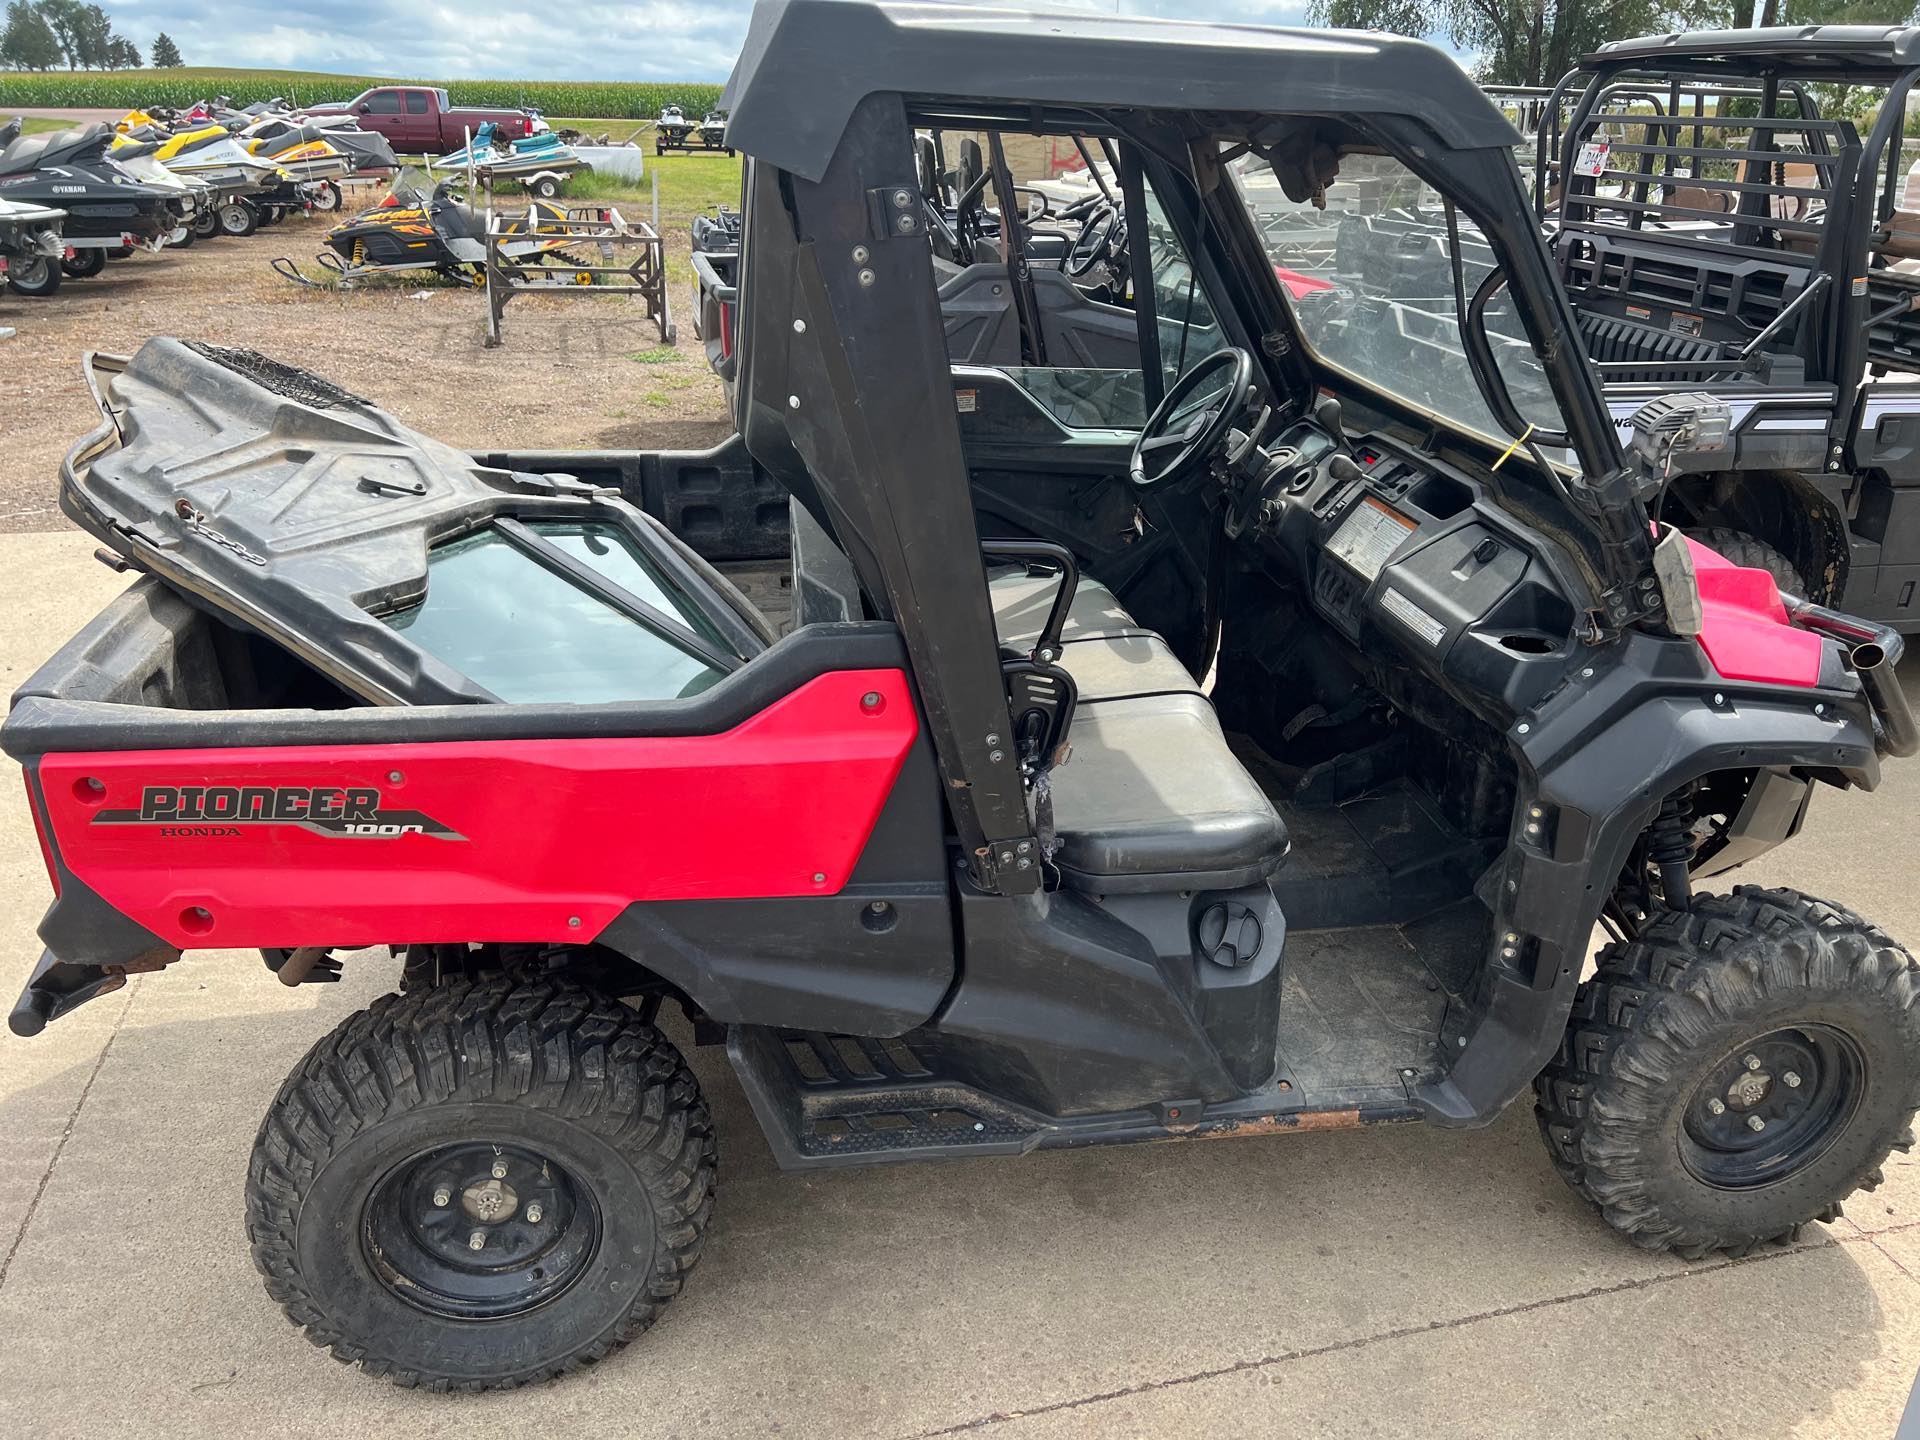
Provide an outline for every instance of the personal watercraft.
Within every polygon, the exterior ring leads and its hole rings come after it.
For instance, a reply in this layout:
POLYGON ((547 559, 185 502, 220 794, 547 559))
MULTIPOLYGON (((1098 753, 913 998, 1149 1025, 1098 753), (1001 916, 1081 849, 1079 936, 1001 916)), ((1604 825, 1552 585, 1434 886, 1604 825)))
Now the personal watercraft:
POLYGON ((676 105, 667 105, 662 111, 656 123, 655 154, 664 154, 667 149, 689 149, 697 126, 685 116, 681 108, 676 105))
MULTIPOLYGON (((368 275, 415 271, 430 272, 474 284, 484 273, 486 250, 484 215, 455 193, 460 177, 448 177, 430 191, 404 182, 380 204, 333 227, 324 238, 329 249, 316 256, 317 262, 346 286, 368 275)), ((502 253, 516 259, 561 251, 565 238, 542 234, 543 228, 566 223, 565 207, 535 198, 523 215, 510 219, 509 226, 519 236, 502 243, 502 253)), ((313 285, 287 257, 270 262, 275 272, 297 283, 313 285)))
MULTIPOLYGON (((230 132, 215 124, 169 135, 162 125, 129 128, 120 141, 133 145, 150 140, 157 144, 155 158, 177 175, 204 181, 214 189, 213 204, 195 216, 194 229, 199 237, 249 234, 279 203, 293 208, 307 203, 288 174, 279 167, 247 152, 230 132)), ((118 155, 118 141, 111 155, 118 155)))
POLYGON ((490 182, 506 179, 519 180, 534 196, 550 199, 557 195, 567 176, 589 166, 558 135, 549 130, 522 138, 502 147, 496 126, 487 121, 475 132, 469 145, 430 163, 433 169, 456 172, 471 171, 476 178, 490 182))
POLYGON ((0 273, 9 288, 23 295, 44 296, 56 291, 62 278, 61 261, 65 249, 61 231, 65 212, 49 206, 0 200, 0 273))
POLYGON ((177 188, 144 183, 107 157, 114 131, 103 123, 23 137, 18 119, 0 127, 0 199, 53 206, 65 211, 64 240, 72 250, 108 250, 124 248, 161 248, 190 217, 191 205, 177 188))
POLYGON ((724 150, 731 156, 734 152, 727 147, 725 138, 727 123, 727 117, 724 111, 714 110, 707 112, 698 128, 699 139, 706 148, 716 150, 724 150))
POLYGON ((199 221, 215 213, 224 196, 205 178, 176 171, 157 157, 160 141, 134 141, 125 136, 113 136, 108 144, 107 155, 114 164, 141 182, 160 189, 173 191, 176 203, 186 206, 183 225, 169 243, 189 246, 196 237, 199 221))
POLYGON ((235 134, 248 153, 272 162, 288 172, 296 182, 338 181, 353 172, 355 163, 352 152, 338 143, 340 133, 273 115, 256 121, 235 134))

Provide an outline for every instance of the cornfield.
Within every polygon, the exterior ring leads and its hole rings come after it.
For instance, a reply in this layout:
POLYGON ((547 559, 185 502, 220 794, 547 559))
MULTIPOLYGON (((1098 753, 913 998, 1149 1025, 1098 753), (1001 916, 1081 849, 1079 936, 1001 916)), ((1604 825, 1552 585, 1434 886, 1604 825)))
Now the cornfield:
POLYGON ((329 75, 309 72, 188 67, 179 69, 100 72, 0 72, 0 114, 10 107, 133 108, 148 105, 185 106, 217 94, 227 95, 239 107, 280 96, 304 103, 349 99, 373 84, 418 84, 447 88, 454 104, 499 107, 529 106, 550 115, 635 120, 656 118, 664 105, 677 104, 690 114, 700 114, 717 103, 720 87, 712 84, 635 82, 562 82, 495 80, 441 81, 329 75))

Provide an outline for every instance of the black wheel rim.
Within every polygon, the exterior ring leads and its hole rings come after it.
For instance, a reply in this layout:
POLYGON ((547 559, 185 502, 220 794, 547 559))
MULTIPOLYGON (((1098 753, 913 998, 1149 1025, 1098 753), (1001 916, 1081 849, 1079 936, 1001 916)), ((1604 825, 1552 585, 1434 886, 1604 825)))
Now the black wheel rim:
POLYGON ((1865 1082, 1865 1059, 1852 1038, 1825 1024, 1776 1029, 1730 1052, 1715 1064, 1691 1095, 1682 1119, 1680 1146, 1686 1167, 1701 1181, 1721 1189, 1751 1189, 1780 1181, 1818 1159, 1843 1132, 1857 1110, 1865 1082))
POLYGON ((601 1217, 589 1191, 552 1158, 523 1146, 477 1141, 437 1147, 401 1163, 374 1186, 364 1207, 362 1240, 371 1270, 398 1299, 429 1314, 459 1320, 493 1320, 518 1315, 548 1303, 572 1285, 593 1261, 601 1242, 601 1217))

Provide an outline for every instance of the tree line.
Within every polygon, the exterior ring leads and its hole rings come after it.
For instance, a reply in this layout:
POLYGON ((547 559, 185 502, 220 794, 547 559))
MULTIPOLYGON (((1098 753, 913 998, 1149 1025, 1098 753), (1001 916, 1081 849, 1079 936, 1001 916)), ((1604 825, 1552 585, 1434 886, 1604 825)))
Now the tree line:
MULTIPOLYGON (((144 61, 139 47, 115 31, 112 19, 99 4, 73 0, 10 0, 0 38, 0 68, 44 71, 63 66, 71 70, 118 70, 142 67, 144 61)), ((157 67, 176 67, 183 63, 175 42, 162 31, 152 44, 152 64, 157 67)))
POLYGON ((1585 55, 1609 41, 1675 30, 1727 29, 1779 25, 1846 24, 1900 25, 1913 22, 1918 8, 1912 0, 1312 0, 1308 13, 1315 23, 1345 28, 1373 29, 1448 42, 1474 57, 1475 76, 1486 84, 1552 86, 1585 55))

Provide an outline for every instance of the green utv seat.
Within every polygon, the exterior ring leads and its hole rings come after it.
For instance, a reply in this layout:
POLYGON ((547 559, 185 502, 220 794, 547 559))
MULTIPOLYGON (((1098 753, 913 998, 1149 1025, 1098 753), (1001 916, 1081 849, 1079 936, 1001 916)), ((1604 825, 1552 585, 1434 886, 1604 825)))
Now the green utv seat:
MULTIPOLYGON (((1272 804, 1229 748, 1210 702, 1161 637, 1138 624, 1106 585, 1082 575, 1063 631, 1061 665, 1075 679, 1080 698, 1069 734, 1070 758, 1050 772, 1054 819, 1060 847, 1054 858, 1067 885, 1094 894, 1237 888, 1261 882, 1277 868, 1288 850, 1287 832, 1272 804)), ((1029 648, 1040 632, 1059 584, 1058 577, 1016 570, 992 576, 988 590, 1001 644, 1016 649, 1029 648)))

